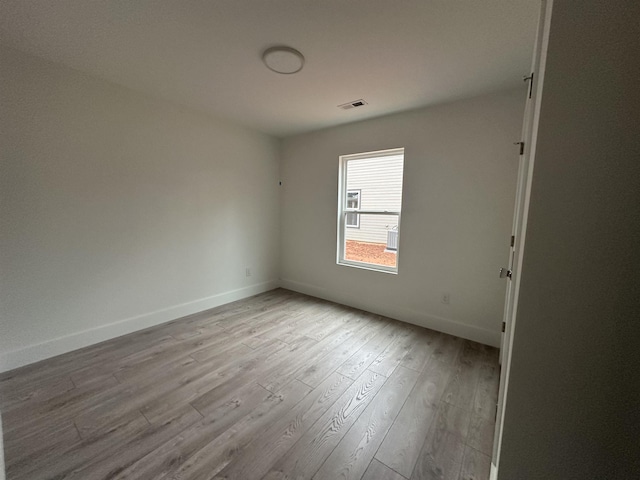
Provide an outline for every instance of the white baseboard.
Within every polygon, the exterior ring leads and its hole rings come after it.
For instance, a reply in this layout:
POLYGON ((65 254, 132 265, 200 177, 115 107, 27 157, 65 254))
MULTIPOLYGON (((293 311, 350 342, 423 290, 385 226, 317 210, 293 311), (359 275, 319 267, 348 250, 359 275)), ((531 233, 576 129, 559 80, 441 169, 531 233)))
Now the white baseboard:
POLYGON ((364 299, 355 298, 351 296, 330 291, 328 289, 304 283, 286 279, 281 279, 281 287, 291 290, 349 306, 367 311, 405 322, 463 338, 494 347, 500 347, 500 333, 475 326, 461 323, 456 321, 396 306, 379 303, 370 298, 364 299))
POLYGON ((274 280, 218 294, 208 297, 158 310, 141 315, 117 321, 43 342, 0 354, 0 372, 3 372, 107 340, 189 315, 274 289, 280 286, 279 280, 274 280))

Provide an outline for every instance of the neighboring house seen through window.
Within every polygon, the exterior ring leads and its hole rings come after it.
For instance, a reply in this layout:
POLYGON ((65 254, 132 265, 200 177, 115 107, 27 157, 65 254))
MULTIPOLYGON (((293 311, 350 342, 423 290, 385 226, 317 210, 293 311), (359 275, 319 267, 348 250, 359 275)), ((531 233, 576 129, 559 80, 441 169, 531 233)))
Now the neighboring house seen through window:
POLYGON ((347 190, 346 203, 347 201, 346 208, 347 211, 346 216, 346 227, 353 228, 359 228, 359 214, 357 213, 349 212, 349 210, 358 210, 360 203, 360 190, 347 190))
POLYGON ((340 156, 338 214, 337 264, 355 266, 387 272, 398 273, 399 238, 402 196, 404 149, 396 149, 340 156))

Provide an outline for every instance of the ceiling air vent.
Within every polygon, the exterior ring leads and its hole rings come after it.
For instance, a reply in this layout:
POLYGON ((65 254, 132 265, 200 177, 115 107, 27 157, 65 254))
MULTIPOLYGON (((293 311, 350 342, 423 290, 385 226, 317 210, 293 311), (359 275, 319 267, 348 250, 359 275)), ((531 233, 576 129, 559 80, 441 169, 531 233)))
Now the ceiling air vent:
POLYGON ((348 110, 354 108, 360 107, 368 104, 367 103, 367 102, 362 99, 358 99, 338 106, 338 108, 345 110, 348 110))

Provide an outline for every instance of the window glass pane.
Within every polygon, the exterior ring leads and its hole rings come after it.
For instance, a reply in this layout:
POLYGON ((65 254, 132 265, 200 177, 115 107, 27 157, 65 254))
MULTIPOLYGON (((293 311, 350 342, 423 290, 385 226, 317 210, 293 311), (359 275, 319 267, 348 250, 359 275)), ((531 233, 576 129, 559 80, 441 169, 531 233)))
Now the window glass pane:
POLYGON ((360 191, 358 190, 352 190, 347 192, 347 203, 346 208, 349 209, 357 209, 359 208, 360 198, 360 191))
MULTIPOLYGON (((345 237, 344 256, 345 260, 389 267, 397 267, 398 233, 398 215, 388 215, 358 214, 359 220, 359 229, 345 228, 345 237)), ((344 220, 348 222, 348 213, 344 220)))
POLYGON ((346 226, 349 227, 359 227, 359 214, 355 213, 346 213, 346 226))
MULTIPOLYGON (((404 159, 403 154, 395 155, 348 160, 346 164, 346 176, 347 204, 354 196, 349 195, 353 190, 363 192, 356 197, 360 200, 357 208, 364 210, 377 210, 400 211, 402 198, 403 163, 404 159)), ((346 208, 351 208, 348 204, 346 208)))
POLYGON ((402 194, 404 155, 404 149, 399 148, 384 151, 340 156, 340 168, 339 185, 341 202, 338 206, 338 215, 343 223, 338 227, 337 258, 338 263, 365 266, 386 271, 397 272, 397 260, 399 241, 399 229, 402 194))

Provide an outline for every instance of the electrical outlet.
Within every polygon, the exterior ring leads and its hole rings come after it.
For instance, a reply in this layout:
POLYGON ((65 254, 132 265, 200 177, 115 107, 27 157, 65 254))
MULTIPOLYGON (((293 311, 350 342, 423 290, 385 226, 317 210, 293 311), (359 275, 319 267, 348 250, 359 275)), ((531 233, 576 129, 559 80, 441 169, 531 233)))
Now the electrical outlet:
POLYGON ((252 273, 251 268, 247 267, 246 270, 246 277, 251 277, 252 275, 252 273))
POLYGON ((441 302, 444 304, 450 304, 450 294, 447 292, 441 294, 441 302))

